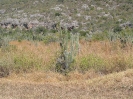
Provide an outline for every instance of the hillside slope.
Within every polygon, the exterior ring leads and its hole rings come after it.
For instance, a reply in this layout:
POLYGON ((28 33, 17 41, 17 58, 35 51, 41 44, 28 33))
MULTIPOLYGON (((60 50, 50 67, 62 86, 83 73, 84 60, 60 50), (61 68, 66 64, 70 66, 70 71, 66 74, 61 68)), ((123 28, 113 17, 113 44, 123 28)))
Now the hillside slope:
MULTIPOLYGON (((26 81, 24 80, 26 79, 16 80, 12 79, 14 78, 4 78, 0 79, 0 99, 63 99, 61 98, 68 99, 132 99, 133 97, 133 73, 133 69, 130 69, 123 72, 122 72, 111 74, 88 80, 81 80, 57 81, 55 82, 54 80, 46 83, 45 78, 41 78, 45 81, 43 82, 37 82, 32 80, 26 81)), ((38 73, 38 77, 40 76, 38 73)), ((54 77, 51 79, 55 79, 54 77)))
POLYGON ((30 21, 40 24, 38 23, 44 24, 49 27, 54 23, 60 22, 63 24, 61 25, 69 26, 70 24, 75 26, 80 30, 92 31, 92 32, 96 31, 100 31, 111 30, 120 25, 127 22, 133 23, 133 18, 132 20, 133 14, 133 1, 131 0, 107 0, 109 1, 103 0, 1 0, 0 3, 0 19, 2 22, 5 21, 11 21, 12 19, 16 19, 13 21, 19 21, 19 22, 23 21, 30 22, 30 21))

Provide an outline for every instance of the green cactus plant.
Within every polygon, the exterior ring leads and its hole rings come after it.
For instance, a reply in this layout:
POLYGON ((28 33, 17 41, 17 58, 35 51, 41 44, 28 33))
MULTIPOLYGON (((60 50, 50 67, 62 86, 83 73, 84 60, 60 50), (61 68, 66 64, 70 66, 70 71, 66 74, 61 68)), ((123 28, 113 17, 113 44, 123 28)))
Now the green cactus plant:
POLYGON ((79 33, 70 33, 66 30, 68 29, 63 30, 59 29, 60 35, 60 44, 61 52, 58 58, 57 59, 56 67, 56 71, 63 73, 64 73, 66 74, 69 70, 70 72, 70 67, 71 65, 74 61, 74 59, 78 52, 79 48, 79 33))

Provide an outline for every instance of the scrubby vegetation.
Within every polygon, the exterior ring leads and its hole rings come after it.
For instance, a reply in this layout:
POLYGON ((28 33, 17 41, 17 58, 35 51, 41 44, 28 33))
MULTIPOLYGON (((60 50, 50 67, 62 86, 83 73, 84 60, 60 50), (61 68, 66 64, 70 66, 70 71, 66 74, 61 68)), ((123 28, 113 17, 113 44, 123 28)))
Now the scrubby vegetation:
POLYGON ((133 9, 132 4, 133 6, 133 1, 131 0, 111 0, 107 1, 103 0, 57 0, 9 0, 1 0, 0 3, 0 13, 1 17, 0 18, 0 22, 6 23, 6 22, 10 23, 21 24, 27 22, 31 22, 39 24, 45 23, 45 25, 49 27, 52 23, 56 23, 60 20, 62 22, 62 26, 66 26, 67 24, 76 26, 80 31, 89 31, 93 32, 111 30, 113 29, 116 33, 116 31, 121 31, 121 26, 133 27, 132 22, 133 22, 132 18, 133 14, 132 11, 133 9))
POLYGON ((132 81, 133 73, 133 18, 132 20, 133 12, 133 1, 131 0, 60 0, 0 0, 0 98, 4 99, 8 98, 27 99, 37 98, 42 99, 46 98, 51 99, 60 99, 64 98, 77 99, 89 99, 98 98, 107 99, 122 98, 126 99, 132 97, 133 87, 133 79, 132 81))
POLYGON ((51 71, 53 72, 58 71, 62 72, 63 69, 68 71, 68 65, 69 67, 69 72, 73 71, 77 71, 83 73, 87 72, 85 71, 93 70, 98 73, 105 74, 122 71, 133 68, 133 64, 132 59, 133 59, 132 52, 133 51, 132 44, 133 44, 132 37, 132 29, 127 29, 120 32, 105 32, 92 34, 90 37, 85 35, 80 36, 80 40, 78 42, 78 36, 75 35, 66 31, 63 35, 60 35, 61 30, 56 33, 45 33, 45 35, 43 35, 45 31, 41 32, 26 31, 22 31, 20 34, 17 30, 11 30, 9 31, 1 29, 2 33, 1 37, 0 60, 1 71, 1 75, 4 76, 3 74, 5 71, 5 76, 9 75, 10 73, 14 73, 38 71, 51 71), (70 43, 69 45, 69 41, 70 39, 70 43), (58 61, 61 60, 63 61, 58 61))

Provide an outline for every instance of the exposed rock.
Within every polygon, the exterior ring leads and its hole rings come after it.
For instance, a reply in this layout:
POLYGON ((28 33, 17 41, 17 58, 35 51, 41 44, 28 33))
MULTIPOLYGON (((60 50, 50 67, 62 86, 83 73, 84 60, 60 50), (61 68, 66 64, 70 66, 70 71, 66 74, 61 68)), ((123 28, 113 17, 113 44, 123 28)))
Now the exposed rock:
POLYGON ((97 10, 103 10, 103 8, 99 7, 97 7, 97 10))
POLYGON ((42 3, 46 2, 44 1, 46 0, 41 0, 42 3))
POLYGON ((57 24, 55 22, 52 26, 52 29, 57 30, 57 24))
POLYGON ((40 1, 36 1, 32 3, 35 5, 39 3, 39 2, 40 1))
POLYGON ((74 26, 71 26, 67 27, 67 29, 68 31, 72 31, 75 27, 74 26))
POLYGON ((132 28, 133 28, 133 23, 129 22, 125 22, 127 23, 120 24, 120 27, 124 28, 123 29, 127 27, 132 28))
POLYGON ((71 23, 73 27, 74 26, 76 28, 80 27, 79 26, 79 22, 76 20, 71 23))
POLYGON ((13 24, 11 25, 13 29, 17 27, 19 25, 15 24, 13 24))
POLYGON ((89 10, 89 8, 87 4, 83 4, 82 7, 82 9, 89 10))
POLYGON ((67 18, 70 20, 73 18, 70 16, 67 18))
POLYGON ((39 14, 34 14, 30 15, 31 18, 36 17, 34 18, 39 17, 43 17, 43 15, 39 14))
POLYGON ((1 9, 0 12, 0 14, 3 14, 7 11, 5 9, 1 9))
POLYGON ((29 21, 31 22, 27 23, 27 29, 36 28, 39 26, 44 26, 44 23, 42 21, 41 23, 37 20, 33 20, 35 21, 29 21))
POLYGON ((79 17, 82 15, 79 13, 76 15, 79 17))
POLYGON ((21 13, 25 11, 23 10, 20 10, 16 12, 21 13))
POLYGON ((110 13, 106 13, 108 14, 105 14, 102 16, 106 17, 110 16, 110 13))
POLYGON ((24 18, 20 20, 20 24, 27 23, 30 21, 26 18, 24 18))
MULTIPOLYGON (((66 24, 68 23, 68 26, 63 26, 64 27, 74 26, 75 27, 80 27, 81 30, 83 27, 87 27, 88 30, 90 30, 90 26, 96 30, 97 28, 102 30, 107 28, 107 30, 108 30, 116 24, 118 23, 122 23, 125 20, 132 21, 132 16, 130 12, 132 11, 132 0, 127 1, 127 0, 118 1, 116 0, 111 0, 107 1, 103 0, 67 0, 69 1, 61 0, 65 2, 58 2, 59 0, 55 0, 51 1, 47 0, 37 0, 25 2, 23 2, 23 0, 19 1, 15 3, 16 4, 11 6, 10 4, 2 5, 0 11, 0 20, 2 20, 0 24, 2 26, 5 28, 13 27, 15 28, 17 24, 19 28, 22 27, 27 29, 31 28, 35 28, 39 26, 42 26, 48 28, 46 29, 51 29, 54 23, 60 22, 63 18, 64 20, 63 24, 67 25, 66 24), (76 24, 72 22, 75 20, 76 20, 80 23, 78 25, 74 25, 72 24, 76 24), (10 18, 6 20, 3 21, 3 19, 9 18, 7 17, 17 18, 17 20, 11 19, 10 21, 10 18), (37 20, 41 22, 34 22, 34 20, 37 20), (88 22, 86 23, 91 23, 89 24, 84 24, 87 20, 88 22), (118 21, 118 19, 122 19, 122 21, 118 21), (106 24, 108 25, 103 25, 106 24), (24 7, 23 5, 24 3, 24 7), (127 16, 128 14, 128 18, 127 16)), ((125 25, 122 26, 125 27, 125 25)))
POLYGON ((118 19, 118 22, 120 22, 124 19, 118 19))
POLYGON ((97 5, 92 5, 90 6, 95 8, 96 6, 97 5))
POLYGON ((91 16, 85 16, 86 21, 87 20, 91 20, 91 16))
POLYGON ((56 11, 62 11, 62 9, 58 6, 55 7, 50 9, 54 9, 56 11))
POLYGON ((13 19, 12 21, 12 25, 13 24, 19 25, 20 24, 20 20, 18 19, 13 19))
POLYGON ((13 21, 13 19, 11 18, 6 18, 8 19, 2 21, 5 23, 12 23, 13 21))
POLYGON ((62 7, 66 7, 62 4, 58 5, 55 6, 62 7))

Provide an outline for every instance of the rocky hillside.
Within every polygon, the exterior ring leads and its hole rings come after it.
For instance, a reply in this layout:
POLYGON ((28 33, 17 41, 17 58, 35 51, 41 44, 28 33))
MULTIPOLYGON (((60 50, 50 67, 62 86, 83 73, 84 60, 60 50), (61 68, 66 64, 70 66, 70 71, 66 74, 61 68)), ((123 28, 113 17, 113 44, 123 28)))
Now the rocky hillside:
POLYGON ((132 20, 133 14, 133 1, 131 0, 0 0, 0 16, 1 26, 4 27, 11 27, 11 25, 14 29, 16 26, 28 28, 31 28, 39 26, 43 26, 49 29, 53 28, 53 25, 58 22, 64 27, 73 26, 77 29, 79 30, 96 32, 97 31, 106 31, 104 30, 110 31, 119 26, 126 27, 132 27, 133 25, 133 18, 132 20))

